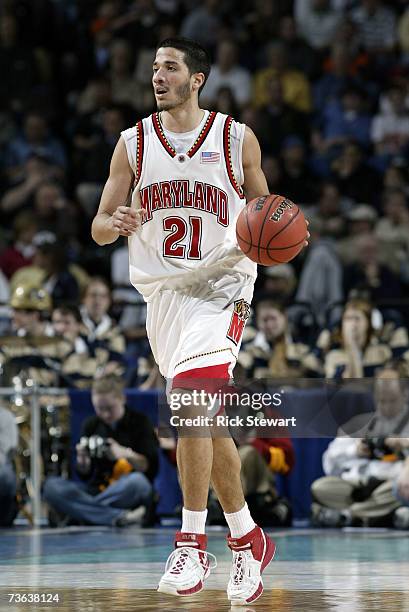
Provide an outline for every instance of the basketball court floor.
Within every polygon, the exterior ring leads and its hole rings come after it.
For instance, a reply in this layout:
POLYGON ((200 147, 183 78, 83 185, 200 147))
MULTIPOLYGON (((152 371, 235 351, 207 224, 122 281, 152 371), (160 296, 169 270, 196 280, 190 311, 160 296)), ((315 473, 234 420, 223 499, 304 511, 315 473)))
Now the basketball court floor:
POLYGON ((157 593, 156 586, 172 547, 172 539, 175 528, 141 529, 135 527, 119 530, 97 527, 75 527, 60 529, 17 528, 0 531, 0 611, 50 610, 96 612, 175 611, 220 612, 231 610, 251 612, 282 611, 312 612, 319 611, 366 612, 370 611, 395 612, 409 612, 409 532, 352 529, 341 531, 306 529, 270 530, 278 546, 276 557, 264 574, 265 592, 258 601, 247 607, 230 607, 225 590, 229 574, 231 554, 225 543, 225 531, 209 531, 209 549, 217 556, 218 566, 212 573, 201 593, 183 599, 157 593), (15 594, 13 603, 9 602, 11 594, 15 594), (45 603, 52 595, 55 600, 45 603))

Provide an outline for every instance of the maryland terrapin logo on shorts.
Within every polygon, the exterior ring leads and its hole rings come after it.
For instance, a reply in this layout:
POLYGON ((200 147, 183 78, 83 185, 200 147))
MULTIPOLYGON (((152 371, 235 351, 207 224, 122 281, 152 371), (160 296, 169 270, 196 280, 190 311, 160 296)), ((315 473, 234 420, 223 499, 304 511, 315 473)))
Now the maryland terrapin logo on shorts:
POLYGON ((226 335, 228 339, 230 339, 236 346, 240 342, 243 332, 245 324, 250 315, 250 305, 243 298, 234 302, 234 308, 228 331, 226 335))

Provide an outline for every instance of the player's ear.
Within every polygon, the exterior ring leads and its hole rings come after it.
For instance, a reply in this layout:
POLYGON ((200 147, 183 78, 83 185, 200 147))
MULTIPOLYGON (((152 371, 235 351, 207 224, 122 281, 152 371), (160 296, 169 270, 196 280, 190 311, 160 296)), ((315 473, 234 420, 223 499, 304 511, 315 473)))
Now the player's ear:
POLYGON ((202 73, 196 73, 192 75, 193 79, 192 83, 194 91, 198 91, 203 84, 205 80, 205 75, 202 73))

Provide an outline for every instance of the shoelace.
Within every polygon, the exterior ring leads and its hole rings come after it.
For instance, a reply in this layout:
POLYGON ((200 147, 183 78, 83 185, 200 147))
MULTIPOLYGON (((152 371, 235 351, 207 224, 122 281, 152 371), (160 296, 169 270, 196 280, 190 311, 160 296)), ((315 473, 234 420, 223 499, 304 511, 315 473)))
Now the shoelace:
POLYGON ((233 550, 233 562, 231 572, 230 574, 233 584, 239 586, 243 581, 246 573, 248 561, 248 557, 249 553, 244 551, 237 552, 233 550))
POLYGON ((169 557, 166 564, 165 572, 170 571, 175 574, 180 574, 184 569, 186 562, 189 558, 195 563, 199 562, 198 554, 202 553, 206 560, 210 558, 213 562, 213 565, 210 564, 209 569, 215 569, 217 566, 217 561, 215 556, 211 553, 205 551, 201 551, 192 547, 179 547, 174 550, 169 557), (172 567, 173 563, 175 567, 172 567))

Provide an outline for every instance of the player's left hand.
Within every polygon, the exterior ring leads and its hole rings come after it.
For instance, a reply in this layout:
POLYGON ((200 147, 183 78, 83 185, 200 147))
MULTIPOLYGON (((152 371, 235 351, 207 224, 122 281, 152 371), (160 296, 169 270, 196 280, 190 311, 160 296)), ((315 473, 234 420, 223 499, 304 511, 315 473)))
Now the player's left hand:
POLYGON ((112 226, 121 236, 130 237, 141 225, 145 215, 146 214, 144 209, 135 209, 128 206, 124 206, 120 205, 115 211, 112 216, 112 226))

